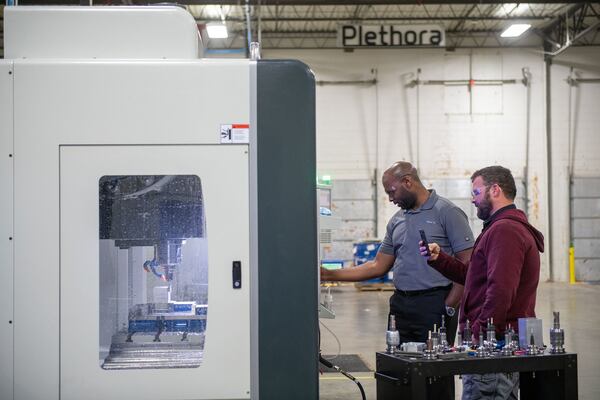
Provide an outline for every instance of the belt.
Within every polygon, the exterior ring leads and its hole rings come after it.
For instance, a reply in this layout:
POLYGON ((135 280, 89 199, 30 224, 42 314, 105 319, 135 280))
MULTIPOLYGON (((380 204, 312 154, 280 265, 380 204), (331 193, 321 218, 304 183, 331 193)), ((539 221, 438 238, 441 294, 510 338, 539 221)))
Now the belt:
POLYGON ((395 289, 395 294, 401 295, 402 296, 409 297, 416 296, 424 294, 443 290, 447 290, 451 289, 452 285, 452 284, 445 286, 431 287, 433 288, 431 288, 419 290, 408 290, 410 291, 395 289))

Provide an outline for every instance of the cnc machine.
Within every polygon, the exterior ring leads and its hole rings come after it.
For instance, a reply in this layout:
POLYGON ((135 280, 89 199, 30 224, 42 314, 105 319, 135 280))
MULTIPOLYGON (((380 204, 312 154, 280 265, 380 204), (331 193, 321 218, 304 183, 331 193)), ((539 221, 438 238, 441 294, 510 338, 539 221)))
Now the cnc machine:
POLYGON ((195 20, 183 9, 175 7, 5 7, 4 14, 5 59, 0 60, 0 183, 5 192, 0 199, 2 242, 0 249, 0 398, 20 400, 113 399, 318 399, 317 279, 318 248, 315 191, 315 122, 314 75, 302 62, 280 60, 204 59, 195 20))

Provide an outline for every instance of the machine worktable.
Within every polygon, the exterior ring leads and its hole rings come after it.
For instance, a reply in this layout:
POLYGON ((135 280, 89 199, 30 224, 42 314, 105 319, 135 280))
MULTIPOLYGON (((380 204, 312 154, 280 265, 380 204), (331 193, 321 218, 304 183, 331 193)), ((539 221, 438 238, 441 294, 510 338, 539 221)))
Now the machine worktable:
POLYGON ((500 372, 518 372, 520 376, 520 399, 576 399, 578 395, 577 380, 577 355, 573 353, 557 354, 547 354, 531 356, 495 356, 483 358, 468 356, 464 353, 452 354, 446 357, 432 360, 406 355, 393 355, 378 351, 376 355, 376 364, 377 396, 378 400, 395 399, 428 399, 428 388, 436 382, 456 375, 471 374, 480 374, 500 372))

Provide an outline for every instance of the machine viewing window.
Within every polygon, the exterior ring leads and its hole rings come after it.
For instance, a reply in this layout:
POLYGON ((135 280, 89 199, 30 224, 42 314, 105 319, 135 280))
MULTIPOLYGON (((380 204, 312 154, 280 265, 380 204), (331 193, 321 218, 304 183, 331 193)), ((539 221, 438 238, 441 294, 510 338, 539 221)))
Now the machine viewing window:
POLYGON ((200 178, 192 175, 139 175, 135 176, 103 176, 99 181, 99 364, 105 370, 153 368, 197 368, 202 362, 207 318, 208 296, 208 255, 204 204, 200 178))

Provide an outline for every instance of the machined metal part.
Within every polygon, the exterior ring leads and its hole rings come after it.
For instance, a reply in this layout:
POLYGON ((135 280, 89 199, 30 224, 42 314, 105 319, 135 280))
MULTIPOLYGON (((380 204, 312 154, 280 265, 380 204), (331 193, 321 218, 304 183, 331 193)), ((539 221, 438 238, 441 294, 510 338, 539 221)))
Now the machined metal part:
POLYGON ((473 343, 472 340, 472 332, 470 326, 470 321, 467 319, 465 327, 463 331, 463 344, 466 348, 470 348, 473 343))
POLYGON ((459 332, 457 332, 456 341, 456 347, 455 345, 456 350, 460 352, 464 351, 463 341, 462 338, 462 334, 459 332))
POLYGON ((534 333, 532 328, 530 331, 530 341, 526 351, 527 356, 528 355, 536 355, 544 353, 542 352, 544 351, 540 352, 540 351, 536 345, 535 342, 534 333))
POLYGON ((423 353, 423 357, 428 360, 432 360, 437 358, 437 354, 434 348, 434 343, 432 337, 432 333, 430 330, 428 333, 428 338, 426 342, 426 348, 423 353))
POLYGON ((482 358, 484 357, 488 357, 490 354, 487 348, 486 344, 484 340, 484 336, 482 331, 480 331, 479 336, 479 341, 476 353, 476 357, 482 358))
POLYGON ((518 334, 513 330, 512 331, 512 347, 515 351, 520 349, 520 339, 518 334))
POLYGON ((525 349, 530 345, 530 337, 533 333, 535 344, 538 347, 543 347, 543 321, 540 319, 531 317, 529 318, 518 318, 518 329, 520 345, 520 348, 525 349))
POLYGON ((438 355, 437 354, 434 350, 429 350, 425 349, 423 353, 423 358, 428 360, 432 360, 437 359, 438 355))
POLYGON ((488 349, 488 351, 493 352, 496 348, 497 343, 496 336, 496 332, 495 327, 493 323, 493 317, 488 320, 486 331, 486 340, 485 344, 488 349))
POLYGON ((501 351, 500 354, 503 356, 510 356, 514 355, 514 351, 512 350, 512 346, 508 345, 510 346, 504 346, 501 351))
POLYGON ((446 316, 442 315, 442 323, 440 328, 439 329, 439 344, 440 352, 443 353, 449 351, 449 345, 447 339, 447 330, 445 326, 445 317, 446 316))
POLYGON ((388 354, 394 354, 398 351, 398 347, 400 343, 400 337, 399 333, 396 328, 394 315, 389 315, 389 328, 386 333, 386 340, 387 350, 386 350, 388 354))
POLYGON ((400 345, 401 352, 408 353, 416 353, 423 354, 421 353, 425 350, 426 344, 427 343, 420 342, 405 342, 400 345))
POLYGON ((505 332, 505 344, 501 351, 501 355, 504 356, 510 356, 514 355, 514 351, 516 350, 514 347, 513 338, 514 332, 510 326, 510 324, 505 332))
POLYGON ((551 346, 550 353, 555 354, 560 354, 565 353, 564 342, 564 330, 560 328, 560 317, 558 311, 553 312, 554 317, 554 321, 553 328, 550 329, 550 342, 551 346))
POLYGON ((438 325, 434 324, 434 329, 431 333, 431 336, 433 351, 437 353, 440 352, 441 352, 439 348, 440 341, 439 334, 437 330, 437 326, 438 325))

